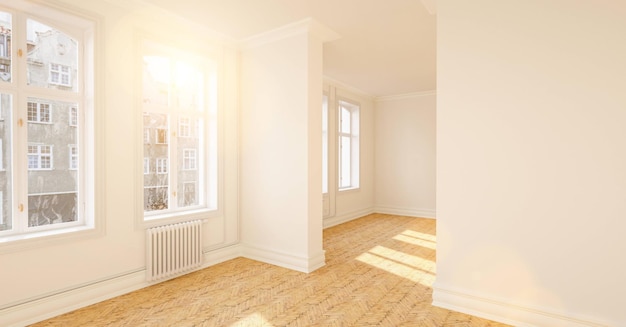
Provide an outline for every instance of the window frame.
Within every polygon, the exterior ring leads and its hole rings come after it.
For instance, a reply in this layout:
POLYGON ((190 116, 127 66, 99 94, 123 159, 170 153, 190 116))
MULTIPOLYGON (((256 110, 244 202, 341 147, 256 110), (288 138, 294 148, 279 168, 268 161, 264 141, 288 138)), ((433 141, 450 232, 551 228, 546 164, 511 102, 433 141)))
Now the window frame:
MULTIPOLYGON (((223 179, 221 175, 222 159, 218 157, 221 151, 221 124, 218 111, 217 87, 218 83, 218 62, 210 51, 205 53, 204 49, 189 45, 176 47, 174 39, 170 42, 164 43, 162 38, 139 31, 137 39, 137 77, 136 84, 138 89, 143 90, 143 57, 153 55, 166 55, 197 67, 201 67, 204 75, 204 91, 202 96, 193 98, 196 104, 199 102, 204 104, 206 110, 200 111, 190 110, 186 103, 177 103, 175 99, 170 99, 169 103, 180 108, 175 115, 168 115, 168 130, 171 137, 167 142, 170 147, 170 190, 169 209, 161 212, 158 210, 144 211, 144 202, 139 203, 136 207, 138 217, 136 227, 141 228, 148 228, 165 224, 214 217, 222 214, 221 197, 223 179), (187 136, 179 136, 179 117, 190 118, 190 137, 198 138, 202 140, 204 151, 196 152, 196 170, 201 171, 205 176, 204 181, 196 186, 199 204, 187 207, 178 204, 183 193, 183 182, 187 182, 182 175, 178 176, 182 171, 182 162, 174 162, 182 159, 182 150, 186 141, 179 140, 187 136), (172 192, 178 196, 171 197, 172 192), (176 170, 173 165, 179 166, 176 170), (178 153, 172 157, 172 153, 178 153)), ((141 117, 145 117, 144 107, 152 102, 143 99, 143 92, 138 92, 136 103, 140 109, 136 114, 138 126, 143 126, 141 117)), ((138 198, 144 198, 143 189, 137 188, 138 198)), ((155 113, 165 113, 163 106, 160 101, 160 111, 151 111, 155 113)), ((147 187, 142 179, 138 184, 147 187)), ((143 149, 143 143, 136 144, 143 149)), ((144 155, 137 155, 138 159, 144 155)), ((141 149, 137 152, 144 153, 141 149)))
POLYGON ((49 77, 48 81, 50 84, 57 85, 65 87, 71 87, 72 85, 71 71, 71 67, 66 65, 50 62, 49 65, 49 77), (67 77, 67 83, 63 83, 63 77, 67 77), (54 80, 53 76, 57 76, 58 81, 54 80), (59 69, 53 69, 53 66, 58 66, 59 69), (63 72, 63 68, 67 68, 67 72, 63 72))
MULTIPOLYGON (((0 10, 12 15, 13 26, 10 72, 12 78, 2 81, 2 94, 12 95, 12 114, 6 121, 19 122, 12 127, 12 147, 18 150, 11 155, 11 166, 14 172, 12 188, 26 190, 11 197, 11 217, 3 217, 12 221, 12 229, 0 231, 0 253, 67 242, 79 238, 101 235, 104 231, 101 219, 104 209, 103 171, 99 168, 104 164, 103 127, 98 123, 104 119, 100 97, 102 89, 102 61, 95 58, 102 58, 103 54, 100 44, 103 39, 102 19, 99 15, 79 10, 70 5, 60 5, 53 3, 35 3, 23 0, 0 0, 0 10), (39 195, 34 193, 28 194, 27 177, 27 127, 27 104, 31 98, 43 99, 68 103, 76 103, 84 113, 80 118, 81 132, 77 136, 78 145, 81 149, 88 145, 87 150, 79 152, 81 163, 78 186, 75 192, 79 196, 78 217, 77 221, 37 226, 28 224, 28 196, 39 195), (78 42, 77 58, 81 83, 72 90, 62 90, 28 84, 26 58, 17 56, 18 49, 26 49, 26 33, 20 29, 26 29, 27 20, 33 20, 60 31, 78 42), (21 213, 19 208, 25 208, 21 213)), ((50 122, 55 120, 50 113, 50 122)))
POLYGON ((337 153, 337 183, 338 191, 343 191, 356 190, 360 188, 360 121, 361 107, 359 103, 345 98, 337 98, 337 153), (349 178, 349 185, 342 185, 342 178, 345 173, 343 168, 342 147, 342 141, 345 137, 350 141, 349 178), (342 110, 348 110, 350 117, 350 124, 348 132, 342 130, 342 110))

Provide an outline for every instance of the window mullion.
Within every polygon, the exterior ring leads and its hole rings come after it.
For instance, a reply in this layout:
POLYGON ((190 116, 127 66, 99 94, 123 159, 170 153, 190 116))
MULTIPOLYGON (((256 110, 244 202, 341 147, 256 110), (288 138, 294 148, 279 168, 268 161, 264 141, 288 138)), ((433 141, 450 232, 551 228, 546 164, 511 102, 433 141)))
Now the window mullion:
POLYGON ((179 172, 178 144, 177 129, 178 125, 179 115, 174 113, 177 110, 171 110, 169 126, 170 137, 169 146, 169 190, 169 208, 174 209, 178 208, 178 197, 183 195, 178 193, 178 170, 179 172))

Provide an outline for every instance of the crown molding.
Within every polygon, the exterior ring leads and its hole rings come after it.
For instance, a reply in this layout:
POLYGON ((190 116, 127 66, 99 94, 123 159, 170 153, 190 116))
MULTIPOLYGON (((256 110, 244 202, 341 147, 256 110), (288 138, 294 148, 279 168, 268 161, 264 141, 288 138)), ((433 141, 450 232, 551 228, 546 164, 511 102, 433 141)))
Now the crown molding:
POLYGON ((339 89, 349 92, 373 101, 376 97, 362 90, 345 83, 337 80, 328 76, 324 75, 323 78, 324 83, 330 85, 334 86, 339 89))
POLYGON ((395 95, 384 96, 380 96, 375 98, 375 102, 382 102, 399 100, 427 96, 435 95, 437 94, 436 90, 432 90, 428 91, 424 91, 408 93, 395 95))
POLYGON ((322 43, 330 42, 340 38, 340 35, 328 27, 311 18, 307 18, 302 20, 288 24, 272 30, 267 31, 239 41, 239 47, 243 50, 255 48, 267 44, 271 43, 296 35, 307 33, 309 33, 321 39, 322 43))

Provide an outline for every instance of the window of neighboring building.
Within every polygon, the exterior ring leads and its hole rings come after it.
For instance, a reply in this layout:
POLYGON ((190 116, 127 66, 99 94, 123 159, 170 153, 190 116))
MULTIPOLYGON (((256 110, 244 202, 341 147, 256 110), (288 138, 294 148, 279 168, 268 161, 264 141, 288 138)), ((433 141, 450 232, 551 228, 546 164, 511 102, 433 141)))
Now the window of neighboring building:
POLYGON ((96 125, 95 94, 94 48, 97 22, 72 12, 62 12, 39 2, 20 0, 0 0, 0 6, 7 11, 0 10, 0 40, 6 53, 0 53, 0 114, 4 119, 0 132, 3 145, 0 150, 4 170, 0 174, 0 191, 4 195, 0 202, 3 221, 0 225, 0 248, 21 246, 26 243, 36 244, 39 237, 54 236, 55 240, 64 238, 56 236, 65 233, 91 234, 96 228, 96 194, 102 191, 96 188, 95 181, 100 180, 95 170, 96 153, 101 150, 96 125), (21 54, 11 62, 10 52, 21 54))
POLYGON ((143 161, 144 175, 150 173, 150 158, 144 158, 143 161))
POLYGON ((351 102, 340 100, 338 108, 338 156, 339 190, 355 189, 359 187, 359 157, 360 153, 359 136, 359 113, 360 109, 359 105, 351 102))
POLYGON ((194 149, 184 149, 183 152, 183 170, 196 170, 196 150, 194 149))
POLYGON ((144 216, 146 220, 196 215, 200 213, 217 209, 217 174, 216 87, 215 64, 203 56, 198 56, 146 40, 142 43, 143 53, 141 60, 143 71, 143 86, 142 99, 144 128, 157 130, 154 142, 143 142, 143 156, 157 160, 156 172, 144 175, 144 216), (167 169, 162 171, 159 167, 159 160, 167 161, 167 169))
POLYGON ((28 170, 47 170, 52 169, 53 158, 52 153, 52 145, 28 145, 28 170))
POLYGON ((50 103, 28 102, 27 107, 28 113, 27 111, 27 116, 28 122, 43 123, 51 123, 50 103))
POLYGON ((166 158, 157 158, 156 161, 156 173, 159 174, 167 174, 168 172, 168 159, 166 158))
POLYGON ((148 128, 144 128, 143 131, 143 136, 144 144, 149 144, 150 142, 150 129, 148 128))
POLYGON ((70 170, 74 170, 78 169, 78 164, 79 160, 78 153, 78 149, 76 145, 70 145, 69 148, 69 168, 70 170))
POLYGON ((72 126, 77 126, 78 124, 78 108, 76 107, 70 107, 69 116, 69 125, 72 126))
POLYGON ((70 81, 71 81, 70 68, 69 66, 52 63, 50 63, 49 76, 51 84, 55 84, 63 86, 70 87, 71 85, 70 81))
POLYGON ((191 130, 190 119, 185 117, 181 117, 180 119, 179 117, 179 136, 182 137, 191 137, 191 130))

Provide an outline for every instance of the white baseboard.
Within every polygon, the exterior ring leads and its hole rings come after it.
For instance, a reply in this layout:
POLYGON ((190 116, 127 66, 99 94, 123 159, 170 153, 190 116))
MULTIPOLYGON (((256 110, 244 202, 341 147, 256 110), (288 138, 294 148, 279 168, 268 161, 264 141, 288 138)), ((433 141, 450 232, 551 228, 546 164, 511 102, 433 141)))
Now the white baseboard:
POLYGON ((242 245, 242 256, 246 258, 274 265, 301 272, 308 273, 320 268, 325 265, 325 252, 323 251, 312 257, 304 257, 292 254, 257 247, 250 245, 242 245))
POLYGON ((509 303, 505 301, 489 298, 483 295, 479 295, 457 290, 452 290, 446 287, 439 287, 436 282, 433 288, 433 305, 439 307, 484 318, 518 327, 531 327, 540 326, 563 327, 599 327, 618 326, 615 324, 604 322, 600 322, 595 319, 587 317, 572 316, 570 313, 560 313, 550 309, 542 308, 533 308, 521 305, 509 303))
POLYGON ((121 295, 140 289, 149 285, 146 281, 145 274, 145 269, 140 269, 108 278, 92 282, 88 284, 76 286, 70 289, 62 290, 4 308, 0 310, 0 326, 26 326, 47 319, 93 304, 121 295))
MULTIPOLYGON (((22 327, 45 320, 59 315, 131 292, 155 284, 155 282, 146 282, 146 272, 144 268, 133 271, 62 290, 12 304, 0 309, 0 326, 22 327)), ((209 251, 204 253, 204 263, 201 269, 241 256, 241 249, 238 244, 209 251)))
POLYGON ((376 206, 373 210, 377 213, 406 216, 412 217, 429 218, 436 219, 436 210, 431 209, 417 208, 409 208, 389 206, 376 206))
POLYGON ((323 219, 323 228, 327 228, 341 224, 373 213, 375 212, 374 208, 368 208, 366 209, 358 210, 327 218, 323 219))

